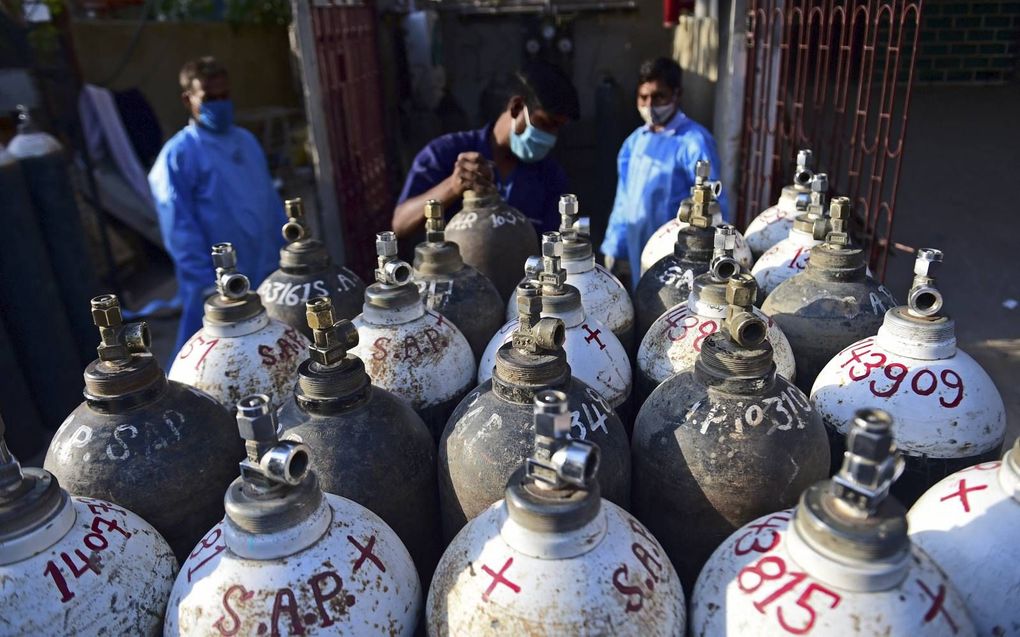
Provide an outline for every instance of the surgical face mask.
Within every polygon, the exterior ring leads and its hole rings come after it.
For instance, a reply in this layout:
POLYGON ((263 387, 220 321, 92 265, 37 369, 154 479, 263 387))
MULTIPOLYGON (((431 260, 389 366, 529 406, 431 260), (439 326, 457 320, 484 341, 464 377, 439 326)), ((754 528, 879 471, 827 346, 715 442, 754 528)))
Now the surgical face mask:
POLYGON ((512 123, 510 134, 510 146, 512 153, 524 162, 537 162, 544 158, 554 146, 557 138, 554 134, 538 129, 531 123, 527 107, 525 107, 523 112, 526 124, 524 132, 519 134, 516 131, 516 126, 512 123))
POLYGON ((199 108, 199 113, 198 122, 205 128, 213 132, 222 133, 230 129, 234 121, 234 112, 232 100, 226 99, 221 99, 205 102, 203 102, 199 108))
POLYGON ((666 105, 656 106, 639 106, 638 111, 645 123, 649 125, 662 125, 669 121, 675 111, 676 107, 675 103, 671 103, 666 105))

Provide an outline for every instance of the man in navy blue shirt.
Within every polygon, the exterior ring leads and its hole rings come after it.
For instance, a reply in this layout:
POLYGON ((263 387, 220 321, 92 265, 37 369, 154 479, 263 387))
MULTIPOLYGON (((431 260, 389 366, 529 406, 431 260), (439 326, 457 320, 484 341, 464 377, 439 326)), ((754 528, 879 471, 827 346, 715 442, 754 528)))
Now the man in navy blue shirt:
POLYGON ((428 199, 437 199, 443 204, 447 220, 460 209, 462 195, 466 190, 495 185, 505 200, 528 217, 541 233, 559 228, 558 198, 568 190, 566 176, 561 166, 547 155, 554 145, 559 131, 568 121, 580 117, 577 91, 567 76, 556 67, 542 62, 533 62, 514 74, 511 95, 504 110, 495 121, 480 129, 449 134, 436 138, 418 153, 410 169, 393 215, 392 228, 400 238, 412 237, 424 226, 423 207, 428 199))

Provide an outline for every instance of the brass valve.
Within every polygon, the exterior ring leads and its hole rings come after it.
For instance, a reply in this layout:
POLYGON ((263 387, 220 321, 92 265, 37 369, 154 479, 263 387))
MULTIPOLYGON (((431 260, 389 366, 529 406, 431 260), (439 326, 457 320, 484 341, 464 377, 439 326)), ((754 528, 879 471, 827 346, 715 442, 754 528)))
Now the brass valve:
POLYGON ((119 300, 115 295, 107 294, 95 297, 91 301, 91 311, 94 324, 99 328, 101 342, 97 348, 99 360, 106 362, 129 362, 132 354, 148 353, 151 342, 151 335, 146 322, 130 323, 124 326, 119 300))
POLYGON ((216 272, 216 285, 219 295, 226 300, 237 300, 245 298, 250 290, 250 283, 248 278, 242 274, 238 273, 236 268, 237 262, 236 253, 231 243, 224 242, 212 245, 212 257, 216 272))
POLYGON ((562 391, 544 390, 534 396, 535 450, 527 460, 526 473, 539 488, 560 489, 567 487, 587 488, 596 476, 600 458, 600 450, 593 442, 570 439, 571 417, 567 404, 567 396, 562 391))
POLYGON ((705 160, 698 160, 695 169, 695 184, 691 189, 691 197, 683 201, 678 212, 678 220, 688 224, 693 227, 705 229, 711 227, 713 218, 718 207, 717 197, 721 192, 721 182, 708 180, 711 170, 711 164, 705 160))
POLYGON ((411 280, 412 271, 411 266, 397 257, 398 249, 396 235, 391 231, 377 233, 376 247, 377 257, 377 267, 375 271, 375 280, 381 284, 391 286, 404 284, 411 280))
POLYGON ((755 278, 746 272, 730 278, 727 285, 726 298, 728 305, 724 325, 732 340, 741 346, 751 347, 764 342, 767 332, 765 321, 754 313, 753 308, 756 299, 758 288, 755 278))
POLYGON ((438 200, 430 199, 424 204, 424 212, 426 235, 426 241, 432 243, 445 242, 445 222, 443 216, 443 208, 441 204, 438 200))
POLYGON ((306 320, 313 333, 313 343, 309 348, 309 357, 321 366, 332 366, 346 359, 348 351, 356 347, 359 341, 358 331, 351 321, 343 319, 337 321, 330 297, 323 296, 309 300, 306 304, 306 320))
POLYGON ((856 412, 847 437, 847 447, 841 468, 830 481, 830 493, 848 505, 849 509, 863 517, 875 513, 883 500, 887 497, 890 487, 904 469, 904 461, 897 450, 892 433, 893 420, 887 412, 877 409, 863 409, 856 412))
POLYGON ((303 204, 301 197, 285 200, 284 205, 288 220, 284 225, 282 229, 282 235, 289 244, 303 239, 308 236, 308 229, 306 225, 303 204))
POLYGON ((850 239, 848 231, 849 220, 851 212, 851 206, 850 199, 846 197, 835 197, 830 204, 830 213, 829 218, 831 229, 826 238, 826 242, 834 246, 847 247, 850 245, 850 239))

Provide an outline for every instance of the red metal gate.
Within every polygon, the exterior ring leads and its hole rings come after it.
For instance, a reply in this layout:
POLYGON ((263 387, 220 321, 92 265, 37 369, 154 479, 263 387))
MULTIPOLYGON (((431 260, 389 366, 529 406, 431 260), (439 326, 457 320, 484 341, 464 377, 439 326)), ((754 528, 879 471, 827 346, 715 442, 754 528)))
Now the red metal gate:
POLYGON ((870 249, 871 268, 883 279, 890 247, 911 250, 892 241, 895 203, 903 154, 923 0, 748 0, 747 33, 748 52, 741 151, 741 188, 739 193, 737 223, 744 227, 755 215, 775 201, 783 185, 790 182, 792 165, 798 148, 812 148, 817 171, 829 174, 830 194, 851 196, 857 219, 854 230, 870 249))
POLYGON ((383 122, 382 82, 377 40, 376 11, 371 4, 356 5, 317 1, 311 7, 311 23, 320 82, 322 107, 332 160, 332 183, 335 188, 345 241, 346 265, 363 276, 371 272, 375 258, 374 233, 390 228, 393 200, 386 160, 386 140, 383 122))

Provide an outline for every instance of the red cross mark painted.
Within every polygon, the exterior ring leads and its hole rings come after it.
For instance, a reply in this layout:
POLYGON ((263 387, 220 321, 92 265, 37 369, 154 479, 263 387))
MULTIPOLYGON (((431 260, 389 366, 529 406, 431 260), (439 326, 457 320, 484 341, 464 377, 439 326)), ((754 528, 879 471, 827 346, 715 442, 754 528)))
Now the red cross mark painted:
POLYGON ((593 331, 589 328, 587 324, 583 324, 582 327, 589 335, 583 338, 589 344, 594 340, 599 346, 599 350, 604 350, 606 347, 599 338, 599 335, 601 332, 600 328, 593 331))
POLYGON ((376 541, 376 536, 371 536, 366 545, 364 546, 348 534, 347 538, 349 542, 353 544, 360 553, 360 555, 355 562, 353 568, 353 573, 356 573, 367 559, 376 565, 382 572, 386 572, 386 568, 380 559, 372 551, 376 541))
POLYGON ((944 502, 953 498, 959 497, 965 513, 971 512, 967 493, 987 489, 987 485, 982 485, 968 488, 966 485, 965 479, 960 479, 958 483, 958 490, 942 497, 939 500, 944 502))
POLYGON ((488 603, 490 594, 492 593, 498 584, 503 584, 515 592, 513 593, 520 593, 521 587, 507 579, 504 575, 513 562, 512 556, 504 564, 498 572, 494 572, 491 568, 486 565, 482 565, 482 569, 494 579, 482 595, 482 600, 488 603))
POLYGON ((955 635, 958 631, 958 627, 956 623, 948 612, 944 607, 944 603, 946 594, 946 588, 944 584, 939 583, 937 594, 932 592, 930 588, 918 578, 916 581, 928 597, 932 600, 932 604, 926 613, 923 618, 925 624, 929 623, 937 617, 937 615, 942 614, 955 635))

